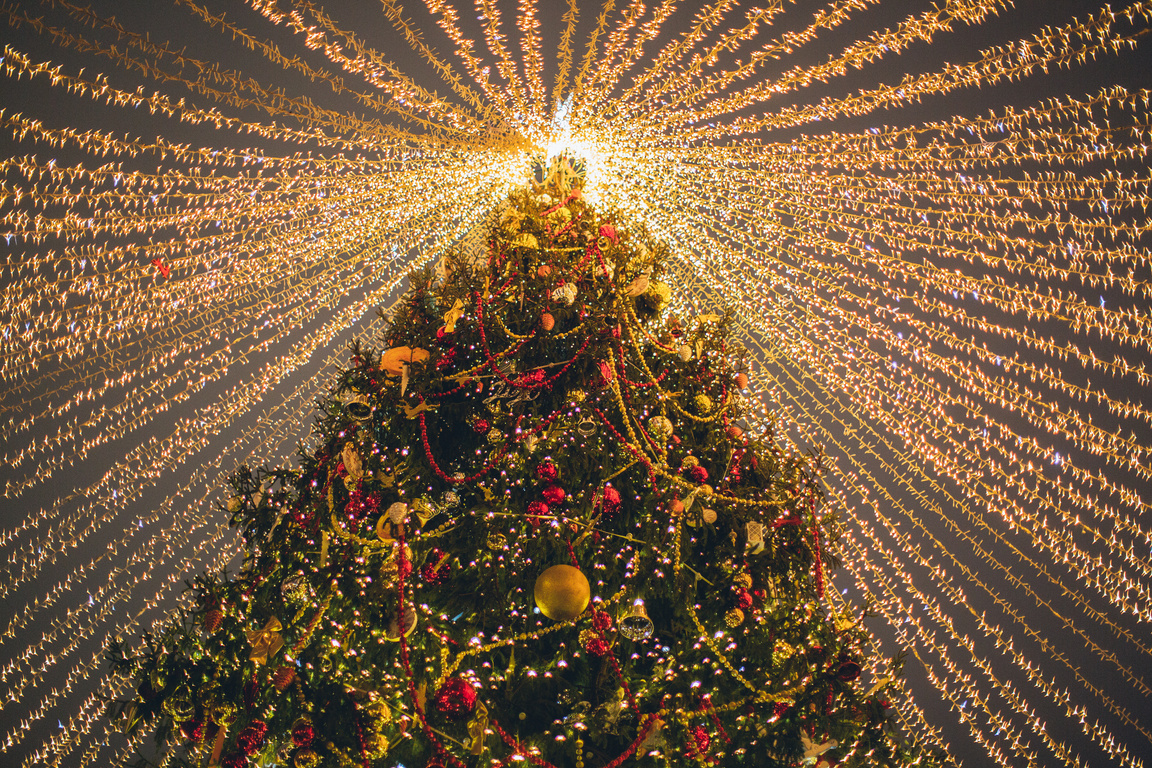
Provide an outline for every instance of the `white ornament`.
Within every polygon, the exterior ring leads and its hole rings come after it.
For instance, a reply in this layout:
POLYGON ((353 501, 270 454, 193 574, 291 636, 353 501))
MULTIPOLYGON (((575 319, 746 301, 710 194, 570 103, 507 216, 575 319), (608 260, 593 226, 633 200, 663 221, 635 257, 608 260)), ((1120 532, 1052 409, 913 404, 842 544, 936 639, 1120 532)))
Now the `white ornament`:
POLYGON ((387 509, 387 516, 392 523, 398 525, 403 523, 406 519, 408 515, 408 508, 406 504, 402 502, 395 502, 387 509))
POLYGON ((746 525, 747 541, 747 546, 752 554, 757 554, 763 551, 765 546, 764 535, 764 525, 758 522, 749 521, 746 525))
POLYGON ((571 305, 574 301, 577 294, 577 286, 573 283, 567 282, 552 292, 552 298, 559 301, 563 301, 567 305, 571 305))

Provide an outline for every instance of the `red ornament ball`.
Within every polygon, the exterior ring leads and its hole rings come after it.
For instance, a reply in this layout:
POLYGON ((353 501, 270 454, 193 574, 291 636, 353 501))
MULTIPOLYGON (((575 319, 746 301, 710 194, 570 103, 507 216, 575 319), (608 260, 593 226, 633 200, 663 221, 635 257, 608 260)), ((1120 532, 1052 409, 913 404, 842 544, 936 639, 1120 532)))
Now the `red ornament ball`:
POLYGON ((534 527, 540 526, 540 517, 548 515, 550 510, 547 504, 539 501, 532 501, 527 506, 527 514, 529 523, 534 527))
POLYGON ((246 768, 249 763, 247 756, 240 752, 234 752, 225 756, 221 762, 221 768, 246 768))
POLYGON ((605 632, 611 629, 613 624, 611 616, 607 613, 603 611, 598 610, 593 613, 592 620, 592 624, 593 628, 600 632, 605 632))
POLYGON ((610 651, 610 647, 606 641, 600 637, 594 637, 589 640, 586 646, 586 650, 592 655, 600 657, 607 655, 610 651))
POLYGON ((441 688, 435 693, 434 704, 437 710, 451 720, 460 720, 468 716, 476 705, 476 693, 473 687, 466 681, 458 677, 448 679, 441 688))
POLYGON ((187 740, 197 742, 203 738, 204 732, 204 725, 202 721, 195 719, 190 719, 183 722, 180 727, 180 734, 187 740))
POLYGON ((687 474, 690 480, 695 483, 704 483, 708 478, 708 472, 702 465, 697 465, 690 468, 687 472, 687 474))
POLYGON ((747 590, 740 590, 737 596, 737 603, 739 608, 746 610, 752 608, 754 601, 753 595, 747 590))
POLYGON ((604 488, 602 498, 602 504, 603 512, 610 515, 617 511, 621 503, 621 496, 618 490, 609 485, 604 488))
POLYGON ((349 520, 354 522, 378 513, 380 500, 375 494, 365 493, 358 488, 350 493, 348 501, 345 507, 345 512, 349 520))
POLYGON ((552 460, 547 460, 536 467, 536 475, 539 480, 550 483, 554 482, 559 474, 558 469, 552 460))
POLYGON ((478 434, 484 434, 488 432, 490 426, 488 420, 480 418, 475 420, 472 424, 474 432, 478 434))
POLYGON ((421 577, 427 585, 433 586, 441 584, 444 582, 450 573, 450 565, 446 562, 437 568, 440 557, 438 554, 434 553, 431 561, 424 564, 421 569, 421 577))
POLYGON ((238 738, 238 744, 245 755, 250 756, 263 747, 267 740, 267 734, 268 728, 266 723, 260 720, 255 720, 249 726, 242 730, 238 738))
POLYGON ((544 371, 538 369, 523 374, 516 379, 514 383, 518 386, 525 387, 537 387, 543 383, 546 377, 544 371))
POLYGON ((563 488, 557 485, 551 485, 543 490, 542 494, 544 501, 550 505, 554 505, 562 503, 566 497, 566 493, 563 488))
POLYGON ((862 670, 859 663, 846 654, 839 656, 836 675, 841 682, 850 682, 859 678, 862 670))
POLYGON ((453 365, 456 354, 456 349, 454 348, 448 348, 439 358, 436 362, 436 367, 438 370, 448 368, 453 365))
POLYGON ((309 747, 313 742, 315 735, 313 726, 310 720, 306 718, 300 718, 292 725, 291 737, 293 745, 298 748, 309 747))
POLYGON ((689 752, 694 755, 706 752, 710 745, 711 741, 710 733, 702 726, 694 726, 689 733, 689 752))

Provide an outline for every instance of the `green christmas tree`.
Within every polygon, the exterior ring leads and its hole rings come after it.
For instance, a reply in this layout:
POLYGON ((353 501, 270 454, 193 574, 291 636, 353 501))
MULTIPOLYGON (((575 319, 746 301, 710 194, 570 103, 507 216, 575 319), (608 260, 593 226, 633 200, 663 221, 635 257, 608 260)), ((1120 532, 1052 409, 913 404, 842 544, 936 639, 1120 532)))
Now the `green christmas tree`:
POLYGON ((896 764, 917 759, 891 731, 882 682, 861 679, 865 634, 858 617, 835 613, 825 598, 832 521, 821 516, 820 458, 785 449, 774 435, 746 432, 742 351, 729 337, 730 318, 716 313, 681 319, 668 313, 667 245, 587 203, 571 163, 562 159, 545 181, 516 192, 491 215, 482 254, 448 253, 439 272, 417 272, 377 351, 352 344, 351 361, 320 408, 316 445, 293 470, 241 470, 227 508, 244 537, 246 558, 238 575, 200 576, 191 587, 195 604, 133 652, 113 642, 109 660, 137 682, 134 698, 114 704, 112 713, 129 731, 149 727, 173 764, 204 766, 500 766, 525 762, 543 766, 896 764))

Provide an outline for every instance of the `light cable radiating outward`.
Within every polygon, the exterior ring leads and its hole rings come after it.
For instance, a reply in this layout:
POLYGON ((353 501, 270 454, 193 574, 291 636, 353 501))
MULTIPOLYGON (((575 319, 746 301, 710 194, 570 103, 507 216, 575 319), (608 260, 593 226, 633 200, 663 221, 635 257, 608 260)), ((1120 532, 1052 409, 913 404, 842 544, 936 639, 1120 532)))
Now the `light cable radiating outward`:
POLYGON ((908 731, 955 764, 1147 767, 1152 748, 1152 509, 1152 370, 1152 185, 1149 57, 1152 2, 1086 3, 995 0, 678 3, 493 0, 313 4, 305 0, 179 0, 157 14, 126 14, 112 2, 3 2, 0 198, 0 493, 0 593, 8 610, 0 627, 0 763, 18 765, 103 766, 127 759, 142 742, 117 733, 101 711, 127 685, 104 668, 103 643, 161 623, 192 574, 229 566, 239 550, 218 507, 224 478, 242 462, 284 465, 308 432, 313 406, 355 336, 369 342, 386 324, 371 311, 397 300, 412 266, 435 264, 448 247, 469 251, 489 214, 563 148, 584 161, 587 196, 672 245, 678 315, 730 310, 754 375, 745 403, 747 427, 827 455, 827 513, 838 519, 833 600, 841 614, 868 608, 872 645, 887 656, 907 647, 906 677, 890 684, 908 731))

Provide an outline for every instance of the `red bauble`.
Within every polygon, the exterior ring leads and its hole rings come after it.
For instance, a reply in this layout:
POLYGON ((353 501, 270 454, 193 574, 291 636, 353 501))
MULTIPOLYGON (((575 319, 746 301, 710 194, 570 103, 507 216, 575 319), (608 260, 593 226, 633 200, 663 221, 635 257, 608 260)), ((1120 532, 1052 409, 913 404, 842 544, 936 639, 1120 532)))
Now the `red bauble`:
POLYGON ((532 501, 527 506, 527 518, 530 524, 534 527, 540 526, 540 517, 548 515, 550 510, 547 504, 539 501, 532 501))
POLYGON ((249 764, 247 756, 240 752, 234 752, 227 755, 221 760, 221 768, 246 768, 249 764))
POLYGON ((559 472, 555 464, 551 460, 547 460, 536 467, 536 475, 539 480, 550 483, 554 482, 558 476, 559 472))
POLYGON ((708 472, 702 465, 697 465, 690 468, 687 473, 690 480, 696 483, 704 483, 708 478, 708 472))
POLYGON ((373 494, 365 493, 359 489, 351 491, 345 510, 349 520, 354 522, 379 513, 379 498, 373 494))
POLYGON ((456 347, 446 349, 436 362, 436 368, 439 370, 447 368, 453 365, 456 352, 456 347))
POLYGON ((550 505, 554 505, 562 503, 566 497, 566 492, 560 486, 552 485, 543 490, 542 495, 545 501, 550 505))
POLYGON ((710 746, 711 740, 710 733, 702 726, 694 726, 689 733, 689 754, 693 755, 705 753, 710 746))
POLYGON ((600 657, 607 655, 610 651, 610 647, 604 639, 599 637, 594 637, 589 640, 586 646, 586 650, 592 655, 600 657))
POLYGON ((612 625, 612 619, 610 615, 603 611, 598 610, 593 612, 592 621, 593 628, 600 632, 605 632, 611 629, 612 625))
POLYGON ((436 693, 434 699, 434 704, 437 710, 451 720, 460 720, 468 716, 476 705, 476 691, 466 680, 456 677, 448 679, 436 693))
POLYGON ((604 514, 611 515, 617 511, 621 503, 621 496, 618 490, 609 485, 604 488, 602 496, 602 509, 604 514))
POLYGON ((204 725, 202 721, 195 719, 190 719, 183 722, 180 727, 180 734, 187 740, 195 742, 199 742, 203 737, 204 733, 204 725))
POLYGON ((739 608, 746 610, 751 609, 754 603, 753 595, 747 590, 740 590, 737 596, 737 603, 739 608))
POLYGON ((313 742, 315 735, 312 723, 308 719, 300 718, 293 725, 291 735, 293 746, 300 748, 309 747, 313 742))
POLYGON ((488 432, 490 426, 488 420, 481 418, 474 420, 472 424, 474 432, 478 434, 484 434, 488 432))
POLYGON ((515 379, 515 385, 523 387, 535 387, 540 385, 545 379, 545 375, 544 371, 537 369, 523 374, 515 379))
POLYGON ((444 582, 450 574, 451 570, 449 562, 446 560, 441 564, 440 562, 444 554, 437 550, 433 550, 428 561, 421 567, 421 575, 426 584, 433 586, 438 585, 444 582))
POLYGON ((267 740, 267 724, 259 720, 255 720, 248 727, 241 731, 238 738, 238 744, 245 755, 250 756, 263 747, 267 740))
POLYGON ((861 667, 859 663, 846 654, 841 654, 835 667, 836 677, 843 682, 850 682, 858 679, 861 673, 861 667))

